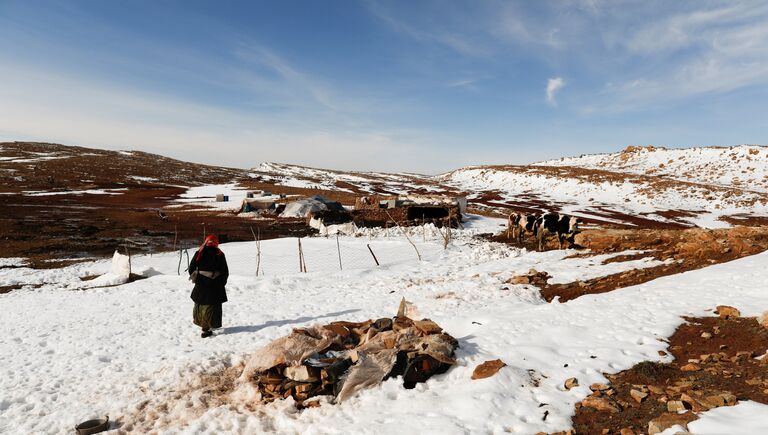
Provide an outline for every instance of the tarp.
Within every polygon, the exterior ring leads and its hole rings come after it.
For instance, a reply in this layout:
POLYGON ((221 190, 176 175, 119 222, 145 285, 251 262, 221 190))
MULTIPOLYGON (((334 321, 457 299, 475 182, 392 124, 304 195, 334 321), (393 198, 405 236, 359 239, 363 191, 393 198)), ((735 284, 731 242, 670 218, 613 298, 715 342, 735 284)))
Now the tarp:
POLYGON ((343 210, 343 207, 337 202, 331 201, 321 196, 314 196, 286 204, 284 211, 280 215, 280 217, 287 218, 303 218, 312 212, 327 210, 343 210))
POLYGON ((131 269, 129 256, 121 254, 116 250, 113 256, 111 266, 109 272, 97 278, 87 282, 87 287, 100 287, 120 285, 128 282, 130 278, 131 269))

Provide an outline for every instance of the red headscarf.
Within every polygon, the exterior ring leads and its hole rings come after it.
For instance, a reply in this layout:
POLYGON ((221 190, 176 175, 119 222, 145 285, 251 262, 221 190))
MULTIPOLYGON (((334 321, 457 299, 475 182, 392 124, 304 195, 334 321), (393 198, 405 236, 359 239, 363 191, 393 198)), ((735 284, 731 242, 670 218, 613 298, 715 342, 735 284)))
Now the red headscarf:
POLYGON ((217 255, 221 255, 222 252, 218 249, 219 243, 218 237, 215 235, 208 235, 205 239, 203 243, 200 247, 196 255, 196 261, 200 261, 199 260, 202 254, 203 248, 207 246, 211 247, 215 249, 217 253, 217 255))

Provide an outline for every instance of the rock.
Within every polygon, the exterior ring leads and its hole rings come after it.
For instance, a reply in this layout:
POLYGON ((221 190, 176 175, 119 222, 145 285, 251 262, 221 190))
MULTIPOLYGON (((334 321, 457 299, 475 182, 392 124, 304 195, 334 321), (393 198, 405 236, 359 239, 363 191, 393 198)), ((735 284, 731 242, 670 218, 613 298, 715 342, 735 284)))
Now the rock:
POLYGON ((701 367, 696 364, 692 363, 688 363, 680 368, 680 370, 686 372, 693 371, 697 371, 701 370, 701 367))
POLYGON ((590 390, 595 391, 602 391, 609 390, 611 387, 609 385, 601 383, 594 383, 590 386, 590 390))
POLYGON ((708 332, 703 332, 701 335, 702 338, 706 339, 710 339, 712 336, 712 334, 708 332))
POLYGON ((648 395, 648 393, 633 389, 630 392, 631 397, 636 401, 639 403, 643 403, 642 402, 648 395))
POLYGON ((753 357, 753 352, 747 351, 740 351, 736 353, 735 357, 736 361, 742 361, 750 359, 753 357))
POLYGON ((564 384, 565 390, 569 390, 575 387, 579 386, 578 380, 574 377, 567 379, 564 384))
POLYGON ((724 305, 716 306, 716 311, 721 319, 731 319, 740 317, 740 311, 733 307, 724 305))
POLYGON ((620 435, 636 435, 636 432, 630 428, 622 428, 620 431, 620 435))
POLYGON ((758 320, 759 324, 765 328, 768 328, 768 311, 765 311, 759 316, 757 320, 758 320))
POLYGON ((620 406, 614 400, 603 397, 589 396, 581 402, 582 406, 596 409, 600 411, 605 411, 613 413, 619 413, 621 410, 620 406))
POLYGON ((684 402, 680 400, 671 400, 667 402, 667 410, 670 412, 674 412, 685 411, 686 409, 684 402))
POLYGON ((530 284, 530 278, 527 276, 514 276, 507 281, 507 283, 512 284, 530 284))
POLYGON ((646 388, 648 388, 650 392, 657 395, 661 395, 665 394, 665 389, 661 387, 653 385, 650 385, 646 388))
POLYGON ((695 420, 697 416, 689 411, 683 414, 666 413, 649 421, 648 428, 648 435, 655 435, 662 432, 668 428, 676 425, 680 425, 687 429, 687 424, 691 421, 695 420))
POLYGON ((499 359, 484 362, 476 367, 470 379, 475 380, 482 379, 490 377, 494 375, 502 368, 506 366, 504 362, 499 359))

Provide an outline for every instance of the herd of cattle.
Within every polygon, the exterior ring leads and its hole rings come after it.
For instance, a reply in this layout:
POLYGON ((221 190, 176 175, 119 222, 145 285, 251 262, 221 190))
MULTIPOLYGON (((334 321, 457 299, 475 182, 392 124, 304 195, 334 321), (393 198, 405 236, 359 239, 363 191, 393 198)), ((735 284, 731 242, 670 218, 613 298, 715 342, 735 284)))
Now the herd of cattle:
POLYGON ((516 239, 518 243, 522 243, 523 237, 527 235, 532 235, 537 244, 539 252, 543 249, 547 239, 553 236, 557 236, 559 249, 562 249, 563 241, 570 240, 579 230, 578 226, 581 221, 579 218, 556 213, 547 213, 542 215, 532 214, 520 214, 512 212, 508 217, 508 223, 507 236, 516 239))

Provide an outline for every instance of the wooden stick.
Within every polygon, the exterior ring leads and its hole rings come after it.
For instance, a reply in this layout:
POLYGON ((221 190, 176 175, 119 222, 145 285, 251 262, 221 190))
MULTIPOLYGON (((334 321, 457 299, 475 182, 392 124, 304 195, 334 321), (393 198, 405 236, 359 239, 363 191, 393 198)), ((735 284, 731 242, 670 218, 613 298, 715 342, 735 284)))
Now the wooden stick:
POLYGON ((375 255, 370 246, 370 244, 367 244, 368 249, 370 252, 377 266, 381 266, 380 265, 375 255))
POLYGON ((342 262, 340 250, 339 238, 339 234, 337 232, 336 236, 337 248, 339 262, 340 270, 343 270, 342 266, 342 262))
POLYGON ((395 223, 407 240, 413 247, 417 254, 417 256, 420 262, 422 260, 421 256, 416 246, 412 241, 408 235, 404 230, 399 224, 398 222, 394 220, 394 219, 386 209, 385 211, 386 213, 391 220, 395 223))

